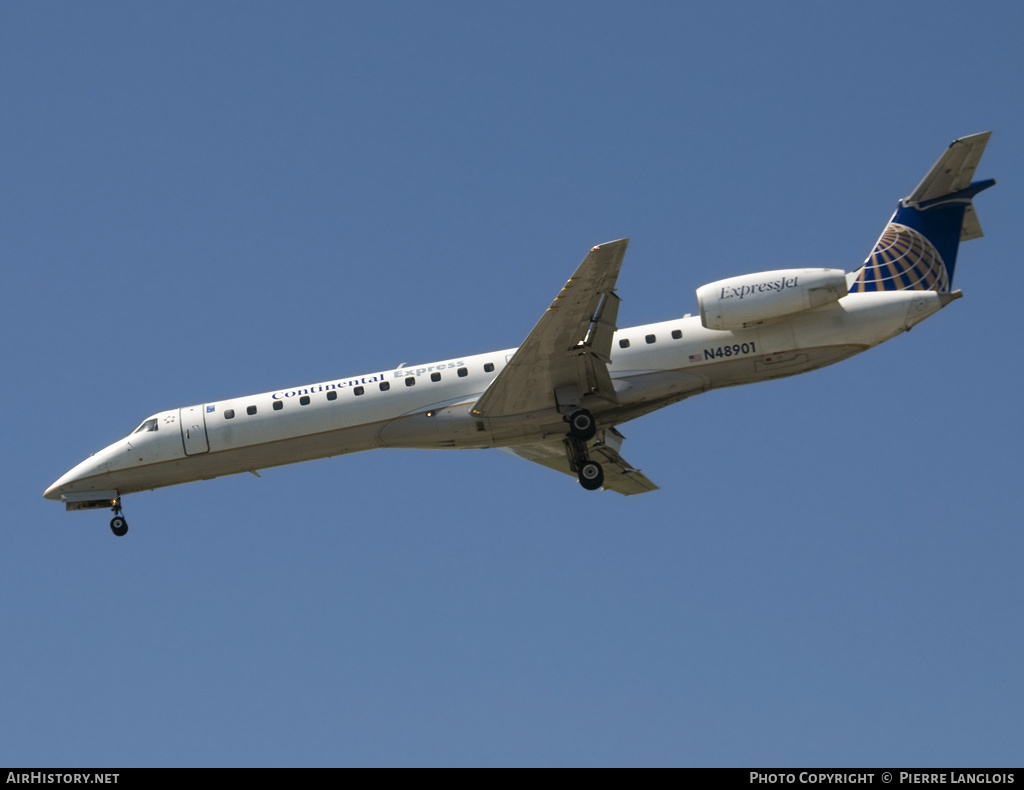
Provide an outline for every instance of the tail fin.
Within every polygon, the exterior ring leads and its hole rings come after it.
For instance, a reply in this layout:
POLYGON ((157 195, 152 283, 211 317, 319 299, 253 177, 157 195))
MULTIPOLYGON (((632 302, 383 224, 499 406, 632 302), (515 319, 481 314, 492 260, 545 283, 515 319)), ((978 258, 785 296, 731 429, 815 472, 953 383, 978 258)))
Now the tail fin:
POLYGON ((850 287, 850 292, 893 290, 930 290, 947 293, 951 287, 959 242, 983 236, 972 202, 974 195, 995 184, 995 179, 971 183, 971 180, 992 132, 985 132, 955 140, 913 192, 902 201, 850 287))

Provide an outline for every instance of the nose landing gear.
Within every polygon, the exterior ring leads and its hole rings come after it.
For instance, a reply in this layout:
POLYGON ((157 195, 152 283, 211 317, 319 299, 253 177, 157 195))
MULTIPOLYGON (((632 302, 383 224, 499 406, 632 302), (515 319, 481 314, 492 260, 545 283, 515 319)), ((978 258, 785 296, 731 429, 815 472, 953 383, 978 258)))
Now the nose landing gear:
POLYGON ((110 528, 114 535, 118 537, 122 537, 127 533, 128 529, 127 521, 123 516, 121 512, 121 503, 119 497, 113 500, 112 511, 115 515, 110 522, 110 528))

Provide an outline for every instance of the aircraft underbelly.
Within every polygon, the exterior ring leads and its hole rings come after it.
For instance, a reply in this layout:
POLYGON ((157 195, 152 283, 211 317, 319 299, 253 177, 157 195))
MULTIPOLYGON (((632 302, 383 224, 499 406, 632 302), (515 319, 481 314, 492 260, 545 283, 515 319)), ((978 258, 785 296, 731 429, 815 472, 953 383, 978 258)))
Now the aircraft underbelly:
POLYGON ((379 436, 383 446, 394 448, 417 449, 459 448, 481 448, 494 446, 489 424, 494 421, 474 417, 470 412, 472 403, 461 404, 404 415, 390 421, 381 428, 379 436))
POLYGON ((363 425, 209 452, 203 454, 121 469, 98 475, 83 482, 88 489, 116 489, 121 495, 167 486, 356 452, 382 446, 379 439, 380 422, 363 425))

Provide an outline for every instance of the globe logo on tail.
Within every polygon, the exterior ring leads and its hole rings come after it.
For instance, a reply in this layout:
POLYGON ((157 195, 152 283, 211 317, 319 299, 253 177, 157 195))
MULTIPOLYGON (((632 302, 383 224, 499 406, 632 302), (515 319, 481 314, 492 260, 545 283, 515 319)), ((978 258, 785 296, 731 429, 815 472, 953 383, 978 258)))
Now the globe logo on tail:
POLYGON ((886 228, 849 292, 861 292, 891 290, 927 290, 947 293, 950 289, 949 277, 943 259, 931 242, 919 232, 905 225, 892 222, 886 228))

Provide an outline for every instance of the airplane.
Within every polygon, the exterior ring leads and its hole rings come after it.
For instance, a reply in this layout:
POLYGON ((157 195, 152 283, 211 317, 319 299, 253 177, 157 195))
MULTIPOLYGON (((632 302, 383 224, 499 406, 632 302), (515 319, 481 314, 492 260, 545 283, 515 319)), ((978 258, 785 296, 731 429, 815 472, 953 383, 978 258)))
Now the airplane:
POLYGON ((576 478, 584 489, 635 495, 658 487, 621 456, 621 424, 708 390, 791 376, 836 363, 899 335, 963 295, 951 289, 959 242, 983 236, 971 200, 996 180, 971 181, 991 133, 985 132, 955 140, 909 196, 902 199, 862 267, 850 272, 827 268, 795 268, 731 277, 697 288, 699 315, 622 329, 616 325, 620 300, 614 288, 628 242, 625 238, 593 247, 520 347, 375 372, 162 411, 145 419, 132 433, 82 461, 46 489, 43 497, 64 502, 67 510, 112 509, 111 532, 122 537, 129 529, 122 510, 123 495, 206 479, 377 448, 499 448, 576 478))

